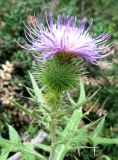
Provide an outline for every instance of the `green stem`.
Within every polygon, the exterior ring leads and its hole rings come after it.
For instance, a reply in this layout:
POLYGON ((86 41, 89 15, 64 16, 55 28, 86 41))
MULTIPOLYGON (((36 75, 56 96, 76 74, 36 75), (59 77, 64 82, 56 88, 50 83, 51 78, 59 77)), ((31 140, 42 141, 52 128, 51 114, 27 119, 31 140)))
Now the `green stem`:
POLYGON ((57 117, 59 105, 60 99, 59 93, 57 93, 53 91, 53 95, 52 92, 48 92, 48 94, 52 96, 48 97, 51 99, 47 99, 50 101, 48 101, 52 107, 51 114, 50 130, 51 140, 51 150, 49 160, 54 160, 54 158, 56 147, 56 143, 55 145, 56 139, 56 133, 57 123, 57 119, 58 115, 57 117))
MULTIPOLYGON (((82 109, 80 108, 76 110, 75 110, 72 115, 67 124, 63 132, 62 133, 64 139, 65 139, 67 138, 68 140, 68 135, 71 130, 72 132, 73 130, 73 132, 77 130, 78 126, 78 125, 80 122, 83 116, 82 109)), ((67 150, 67 147, 65 143, 63 144, 59 144, 56 146, 54 158, 53 160, 63 160, 67 150)))
MULTIPOLYGON (((51 139, 51 149, 50 156, 49 160, 53 160, 54 158, 55 151, 56 147, 55 143, 56 139, 56 126, 55 122, 52 121, 52 123, 50 125, 51 139)), ((53 119, 52 118, 52 120, 53 120, 53 119)))

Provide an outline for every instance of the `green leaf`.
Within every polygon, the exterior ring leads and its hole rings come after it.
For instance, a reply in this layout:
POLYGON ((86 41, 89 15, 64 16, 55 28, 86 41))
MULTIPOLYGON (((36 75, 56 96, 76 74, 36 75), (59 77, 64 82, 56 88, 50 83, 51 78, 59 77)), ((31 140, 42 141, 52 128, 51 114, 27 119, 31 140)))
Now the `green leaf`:
MULTIPOLYGON (((80 80, 80 96, 77 103, 76 104, 77 109, 78 108, 85 104, 85 103, 89 101, 97 94, 100 89, 100 88, 96 91, 89 97, 86 97, 84 86, 84 85, 81 79, 80 80)), ((87 113, 88 113, 88 112, 87 111, 87 113)))
POLYGON ((12 102, 14 105, 16 107, 23 112, 33 117, 35 120, 40 121, 40 116, 35 114, 34 115, 34 111, 33 113, 34 109, 33 111, 29 109, 24 106, 20 105, 19 103, 14 100, 12 100, 12 102))
POLYGON ((9 156, 10 149, 9 148, 5 148, 4 150, 3 148, 0 156, 0 160, 7 160, 8 154, 9 156))
POLYGON ((81 106, 82 103, 85 102, 86 98, 86 96, 83 82, 80 78, 80 94, 77 104, 79 106, 81 106))
MULTIPOLYGON (((81 136, 82 135, 86 135, 87 131, 91 129, 93 127, 99 124, 100 120, 101 122, 103 118, 104 120, 104 117, 103 117, 99 118, 99 119, 88 124, 83 126, 84 127, 79 128, 76 134, 76 135, 81 136)), ((87 135, 88 135, 88 134, 87 133, 87 135)))
POLYGON ((46 104, 46 102, 44 98, 42 93, 42 89, 39 89, 39 88, 32 74, 30 73, 29 72, 31 80, 34 91, 35 95, 37 99, 40 104, 46 104))
POLYGON ((33 155, 27 154, 27 152, 22 152, 22 155, 25 160, 35 160, 35 156, 33 155))
POLYGON ((25 87, 27 91, 31 97, 34 97, 33 93, 35 93, 32 91, 34 90, 28 87, 25 87))
POLYGON ((17 132, 12 126, 8 125, 9 129, 9 137, 11 141, 12 142, 17 144, 21 144, 21 143, 20 137, 17 132))
POLYGON ((34 144, 35 148, 38 148, 43 150, 47 152, 50 152, 50 146, 48 146, 44 144, 34 144))
POLYGON ((31 115, 31 111, 32 110, 28 109, 20 104, 14 100, 12 100, 12 105, 13 103, 15 107, 16 107, 23 112, 29 115, 31 115))
POLYGON ((89 137, 90 141, 94 143, 92 144, 100 145, 98 144, 108 145, 112 144, 110 145, 114 144, 118 145, 118 138, 106 138, 94 137, 96 138, 92 137, 89 137))
POLYGON ((76 108, 77 107, 78 108, 82 106, 86 101, 87 100, 86 97, 84 86, 83 82, 80 78, 80 95, 78 100, 77 103, 73 100, 68 92, 67 91, 67 96, 72 106, 74 106, 76 108))
POLYGON ((33 156, 38 159, 41 160, 47 160, 44 156, 38 153, 31 148, 31 144, 29 147, 24 145, 20 145, 12 142, 11 140, 7 140, 1 137, 0 138, 0 145, 1 147, 10 148, 11 151, 15 152, 19 151, 20 152, 25 156, 28 155, 33 157, 33 156))
POLYGON ((95 130, 93 131, 92 136, 95 137, 100 136, 101 133, 104 125, 105 119, 105 117, 103 118, 102 119, 99 123, 95 130))
MULTIPOLYGON (((4 148, 9 148, 11 150, 15 152, 16 150, 17 152, 16 144, 11 141, 12 140, 7 140, 1 137, 0 138, 0 146, 4 148)), ((20 146, 19 144, 18 146, 20 146)))
MULTIPOLYGON (((35 156, 36 159, 43 160, 47 160, 44 156, 38 153, 32 149, 31 144, 29 147, 25 145, 26 146, 18 147, 18 151, 20 151, 26 159, 26 160, 29 160, 30 155, 33 159, 35 156), (27 159, 27 158, 28 158, 29 159, 27 159)), ((30 160, 32 160, 31 158, 30 160)))
POLYGON ((89 101, 97 94, 100 89, 100 88, 94 92, 89 98, 88 96, 88 101, 89 101))
POLYGON ((75 106, 76 104, 72 98, 71 97, 68 91, 67 94, 68 99, 72 106, 75 106))
POLYGON ((54 160, 63 160, 63 158, 65 154, 67 151, 67 147, 66 145, 71 139, 74 133, 78 128, 78 126, 83 117, 82 108, 78 108, 80 109, 75 110, 72 115, 63 132, 62 139, 62 144, 57 145, 55 152, 54 160), (65 141, 66 144, 64 144, 65 141), (71 137, 69 137, 70 135, 71 137))
POLYGON ((63 133, 63 137, 65 137, 70 133, 68 132, 73 132, 77 130, 79 124, 83 117, 82 108, 78 108, 80 109, 75 110, 72 115, 64 130, 63 133))
POLYGON ((81 79, 80 80, 80 93, 79 98, 77 102, 77 103, 73 100, 68 92, 67 91, 67 96, 69 101, 74 108, 78 108, 82 106, 87 100, 85 92, 84 85, 81 79))
POLYGON ((63 160, 66 153, 66 145, 62 144, 61 144, 57 146, 55 151, 54 160, 63 160))
MULTIPOLYGON (((22 154, 25 160, 35 160, 35 156, 31 154, 28 154, 27 151, 22 151, 22 154)), ((31 143, 25 143, 24 146, 27 150, 34 151, 33 146, 31 143)))
POLYGON ((90 147, 82 145, 78 144, 80 145, 74 145, 76 146, 71 145, 73 146, 69 145, 71 146, 67 149, 67 152, 74 151, 80 149, 93 149, 95 147, 90 147))

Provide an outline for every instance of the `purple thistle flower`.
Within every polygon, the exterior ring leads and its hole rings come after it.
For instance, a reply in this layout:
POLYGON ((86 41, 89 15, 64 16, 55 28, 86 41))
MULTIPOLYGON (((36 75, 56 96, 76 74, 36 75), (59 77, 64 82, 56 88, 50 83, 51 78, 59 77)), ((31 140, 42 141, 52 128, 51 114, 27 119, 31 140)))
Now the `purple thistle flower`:
POLYGON ((36 51, 40 51, 42 52, 42 56, 47 59, 58 53, 66 54, 70 54, 81 57, 87 61, 94 64, 100 59, 110 54, 112 52, 104 53, 106 49, 110 51, 113 45, 113 43, 106 45, 107 41, 110 39, 111 35, 109 34, 104 33, 99 36, 100 37, 94 38, 90 35, 89 30, 90 29, 92 25, 92 21, 87 29, 85 29, 85 27, 87 19, 83 18, 78 27, 76 24, 76 17, 58 16, 57 21, 56 23, 53 22, 53 18, 51 13, 50 12, 49 19, 49 23, 47 19, 47 23, 48 27, 46 29, 43 24, 38 21, 40 20, 35 17, 35 25, 32 21, 32 26, 30 25, 27 26, 25 23, 25 33, 27 40, 22 47, 28 50, 36 51))

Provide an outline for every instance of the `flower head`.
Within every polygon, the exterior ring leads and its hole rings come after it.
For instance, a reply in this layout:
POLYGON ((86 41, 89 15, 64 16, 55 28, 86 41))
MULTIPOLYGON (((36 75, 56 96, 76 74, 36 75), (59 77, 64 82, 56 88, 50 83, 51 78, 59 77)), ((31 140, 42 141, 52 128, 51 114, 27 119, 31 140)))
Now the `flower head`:
POLYGON ((57 20, 54 24, 52 15, 50 12, 49 19, 49 23, 47 19, 47 27, 43 27, 45 26, 35 17, 35 24, 33 20, 32 26, 30 25, 25 25, 25 33, 27 40, 23 46, 22 47, 28 50, 39 51, 41 51, 44 58, 49 58, 58 53, 62 53, 64 55, 70 54, 75 56, 79 56, 91 63, 95 63, 100 59, 110 54, 110 51, 113 43, 106 45, 107 41, 110 39, 111 35, 109 34, 104 33, 100 35, 101 36, 95 38, 89 33, 89 29, 90 29, 92 25, 92 20, 87 30, 85 27, 87 20, 86 18, 83 18, 79 25, 80 26, 77 26, 76 21, 76 17, 58 16, 57 20), (105 53, 104 53, 106 49, 108 50, 109 48, 109 52, 105 53))

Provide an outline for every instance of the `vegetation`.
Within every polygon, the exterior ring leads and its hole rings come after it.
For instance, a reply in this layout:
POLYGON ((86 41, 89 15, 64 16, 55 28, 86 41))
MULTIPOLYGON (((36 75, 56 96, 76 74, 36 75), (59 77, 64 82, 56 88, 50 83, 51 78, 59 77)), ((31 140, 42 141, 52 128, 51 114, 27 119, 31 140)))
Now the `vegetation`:
MULTIPOLYGON (((118 94, 118 30, 117 32, 118 24, 118 18, 117 13, 118 5, 118 1, 112 0, 67 0, 60 0, 56 1, 44 0, 0 0, 0 6, 1 10, 0 15, 1 19, 0 24, 0 114, 0 130, 1 134, 4 138, 8 138, 8 130, 15 135, 17 140, 19 139, 16 133, 10 125, 11 125, 16 129, 20 136, 22 141, 26 141, 33 138, 37 135, 38 131, 45 127, 41 125, 36 125, 38 124, 37 120, 33 125, 33 120, 32 115, 27 115, 18 109, 19 108, 22 110, 17 104, 13 105, 13 101, 18 102, 29 109, 31 109, 37 106, 31 101, 31 94, 32 92, 28 89, 31 85, 30 79, 28 73, 29 69, 31 72, 34 60, 32 53, 25 51, 16 43, 21 36, 24 37, 24 28, 23 21, 28 22, 32 22, 36 14, 45 24, 44 15, 48 11, 52 11, 55 18, 59 14, 72 15, 77 17, 79 23, 82 17, 87 16, 89 21, 93 18, 94 22, 91 31, 93 35, 98 35, 103 32, 111 32, 113 41, 115 38, 115 43, 113 49, 113 54, 107 58, 105 58, 103 64, 102 62, 97 66, 91 66, 86 64, 88 75, 87 77, 83 77, 83 81, 87 90, 87 93, 92 93, 98 89, 101 88, 97 95, 93 98, 91 102, 87 102, 84 106, 84 113, 92 107, 91 113, 89 114, 88 119, 83 119, 82 124, 87 124, 93 120, 105 116, 106 118, 103 136, 109 138, 114 138, 118 137, 118 114, 117 110, 118 100, 117 96, 118 94), (29 96, 29 99, 24 98, 29 96)), ((95 153, 93 148, 89 148, 67 153, 65 159, 80 160, 86 160, 105 159, 109 160, 109 156, 113 160, 118 160, 118 146, 114 145, 106 146, 99 145, 99 148, 95 148, 95 153)), ((49 154, 43 151, 43 149, 38 149, 38 151, 42 152, 47 155, 49 154)), ((33 154, 39 158, 34 151, 33 154)), ((23 152, 22 148, 20 152, 23 152)), ((76 95, 74 98, 77 99, 76 95)), ((48 149, 46 147, 46 152, 48 149)), ((1 154, 3 153, 1 149, 1 154)), ((9 157, 12 155, 10 153, 9 157)))

